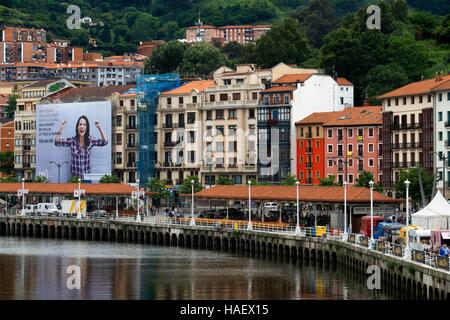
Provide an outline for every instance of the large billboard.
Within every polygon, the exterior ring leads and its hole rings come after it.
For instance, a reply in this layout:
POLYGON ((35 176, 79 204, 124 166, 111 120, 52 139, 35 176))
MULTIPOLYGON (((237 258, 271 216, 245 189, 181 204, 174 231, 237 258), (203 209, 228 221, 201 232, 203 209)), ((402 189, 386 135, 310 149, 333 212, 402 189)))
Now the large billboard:
POLYGON ((99 102, 73 103, 60 103, 37 105, 36 110, 36 175, 46 176, 50 182, 58 182, 65 183, 74 175, 88 181, 90 176, 100 176, 111 173, 111 101, 101 101, 99 102))

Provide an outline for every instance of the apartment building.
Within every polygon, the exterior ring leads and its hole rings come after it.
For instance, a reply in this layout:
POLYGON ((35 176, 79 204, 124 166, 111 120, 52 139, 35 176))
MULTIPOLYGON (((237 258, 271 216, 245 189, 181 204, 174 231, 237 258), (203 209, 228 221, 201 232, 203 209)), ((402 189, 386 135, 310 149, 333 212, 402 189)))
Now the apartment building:
POLYGON ((87 87, 75 88, 71 88, 58 94, 54 94, 48 99, 49 103, 56 102, 70 103, 75 102, 111 101, 112 108, 111 157, 113 173, 118 178, 124 183, 135 183, 137 178, 137 164, 139 141, 138 142, 137 119, 137 94, 133 91, 134 85, 127 85, 125 86, 87 87))
POLYGON ((14 121, 8 121, 0 124, 0 152, 13 152, 14 150, 14 121))
POLYGON ((1 28, 1 37, 0 41, 11 42, 46 42, 46 31, 43 29, 28 28, 16 27, 7 27, 9 26, 1 28))
POLYGON ((205 89, 205 101, 202 108, 203 112, 202 118, 204 135, 202 164, 200 172, 203 184, 213 185, 220 176, 225 176, 231 179, 237 184, 245 183, 250 179, 256 179, 257 173, 257 109, 259 92, 264 89, 264 84, 270 81, 271 74, 269 69, 258 69, 253 65, 238 65, 235 71, 226 67, 219 68, 214 74, 215 86, 205 89))
POLYGON ((36 105, 50 94, 59 92, 75 86, 71 83, 64 79, 49 80, 37 81, 23 87, 18 92, 17 106, 14 118, 14 125, 15 129, 14 136, 14 146, 15 166, 16 176, 20 179, 23 177, 29 181, 35 177, 36 161, 36 105))
POLYGON ((450 77, 438 75, 434 78, 412 83, 384 94, 378 97, 382 102, 384 112, 383 113, 383 187, 389 195, 395 196, 394 183, 399 179, 400 171, 421 165, 428 173, 434 174, 437 157, 433 152, 440 151, 445 155, 445 123, 444 119, 445 109, 444 95, 436 95, 441 85, 443 89, 450 79, 450 77), (439 112, 437 106, 437 102, 439 102, 439 112), (437 101, 440 97, 442 101, 437 101))
POLYGON ((271 29, 271 25, 235 25, 219 27, 216 27, 208 25, 200 25, 186 28, 186 39, 188 43, 199 42, 206 42, 211 43, 214 41, 218 41, 225 44, 232 42, 237 42, 243 45, 250 43, 255 42, 263 35, 271 29))
POLYGON ((295 146, 296 136, 295 123, 303 119, 314 112, 340 111, 347 107, 353 106, 353 85, 347 80, 343 78, 334 79, 330 76, 318 73, 318 70, 300 70, 304 73, 291 73, 296 68, 290 68, 283 65, 278 65, 272 69, 272 74, 279 76, 273 80, 262 93, 258 108, 259 145, 258 150, 269 156, 265 160, 261 159, 258 165, 259 171, 259 180, 278 183, 289 174, 295 175, 297 170, 297 154, 295 146), (286 74, 282 75, 282 70, 287 70, 286 74), (263 142, 270 141, 270 143, 263 142))
MULTIPOLYGON (((382 144, 381 140, 382 122, 382 107, 374 106, 364 106, 360 107, 349 108, 339 112, 332 113, 327 121, 323 124, 324 132, 324 145, 325 177, 335 176, 338 183, 341 184, 345 181, 353 185, 359 177, 365 171, 373 173, 375 183, 381 182, 382 176, 381 170, 382 162, 382 144)), ((312 160, 316 162, 315 156, 312 160)))
POLYGON ((332 116, 333 112, 320 112, 316 113, 313 113, 300 121, 296 122, 296 135, 297 141, 296 145, 297 151, 297 169, 296 176, 300 183, 303 184, 319 185, 321 179, 325 178, 325 134, 323 126, 330 117, 332 116))
POLYGON ((202 108, 204 100, 204 90, 215 85, 213 80, 201 80, 199 81, 193 81, 175 89, 162 93, 159 98, 159 104, 157 110, 157 124, 155 129, 157 137, 157 161, 156 168, 158 178, 166 180, 169 185, 177 185, 182 184, 185 176, 198 176, 202 165, 202 148, 204 136, 202 121, 202 108))

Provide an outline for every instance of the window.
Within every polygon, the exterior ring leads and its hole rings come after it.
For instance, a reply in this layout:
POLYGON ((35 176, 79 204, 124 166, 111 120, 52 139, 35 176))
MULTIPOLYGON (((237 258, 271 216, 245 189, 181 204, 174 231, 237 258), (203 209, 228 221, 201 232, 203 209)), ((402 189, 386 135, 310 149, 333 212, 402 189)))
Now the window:
POLYGON ((224 110, 216 110, 216 120, 223 120, 224 118, 224 110))
POLYGON ((373 128, 369 128, 369 137, 373 137, 374 135, 374 129, 373 128))
POLYGON ((228 101, 228 94, 224 93, 226 94, 220 94, 220 101, 228 101))
POLYGON ((119 101, 119 106, 122 107, 124 106, 124 101, 122 100, 119 101))
POLYGON ((443 132, 438 132, 439 140, 440 141, 444 140, 443 139, 443 132))
POLYGON ((180 106, 183 105, 184 101, 183 97, 179 97, 178 100, 178 102, 180 106))
POLYGON ((237 100, 241 100, 241 94, 239 93, 233 93, 233 100, 236 101, 237 100))
POLYGON ((362 140, 363 138, 363 134, 364 130, 362 129, 358 129, 358 140, 362 140))
POLYGON ((215 102, 215 95, 210 95, 209 98, 210 103, 211 102, 215 102))
POLYGON ((189 163, 195 163, 195 151, 189 151, 189 163))
POLYGON ((316 155, 316 163, 320 163, 320 156, 318 155, 316 155))
POLYGON ((228 119, 237 119, 237 113, 236 109, 232 109, 228 111, 228 119))
POLYGON ((122 135, 121 133, 117 133, 116 136, 116 145, 122 145, 122 135))
POLYGON ((349 174, 348 177, 348 181, 351 185, 353 183, 353 179, 354 179, 352 174, 349 174))
POLYGON ((403 105, 406 105, 407 103, 407 99, 405 96, 403 99, 403 105))
POLYGON ((167 105, 170 106, 172 102, 172 99, 171 98, 167 98, 167 105))
POLYGON ((216 126, 216 135, 220 135, 223 136, 224 134, 224 126, 216 126))
POLYGON ((320 175, 320 171, 316 171, 316 179, 320 179, 321 178, 320 175))
POLYGON ((328 145, 328 153, 332 153, 333 151, 333 145, 329 144, 331 145, 328 145))
POLYGON ((397 97, 395 100, 395 105, 398 106, 399 104, 399 100, 397 97))
POLYGON ((249 109, 249 119, 255 119, 255 110, 253 109, 249 109))
POLYGON ((415 102, 415 98, 413 95, 411 98, 411 104, 414 104, 415 102))
POLYGON ((438 121, 443 121, 443 112, 438 112, 438 121))
POLYGON ((423 96, 419 96, 419 103, 422 104, 423 102, 423 96))
POLYGON ((195 132, 193 131, 189 131, 189 143, 195 143, 195 132))
POLYGON ((431 101, 431 97, 432 99, 431 95, 428 95, 427 100, 429 104, 431 101))
POLYGON ((258 94, 257 92, 253 92, 252 95, 252 100, 257 100, 258 94))
POLYGON ((450 92, 448 92, 447 95, 447 100, 450 101, 450 92))
POLYGON ((212 120, 212 111, 211 110, 207 110, 206 115, 206 120, 212 120))
POLYGON ((369 144, 368 146, 368 150, 369 152, 373 152, 374 150, 374 144, 369 144))
POLYGON ((333 136, 333 130, 331 129, 329 129, 327 130, 328 138, 332 138, 333 136))
POLYGON ((231 79, 224 79, 224 85, 231 85, 231 79))
POLYGON ((286 104, 286 105, 290 103, 290 96, 288 95, 284 95, 284 104, 286 104))
POLYGON ((206 136, 212 136, 212 126, 207 126, 206 129, 206 136))
POLYGON ((117 152, 116 155, 116 164, 122 164, 122 154, 121 152, 117 152))
POLYGON ((230 125, 228 129, 229 129, 228 132, 229 136, 235 136, 237 131, 237 126, 235 125, 230 125))
POLYGON ((189 112, 187 115, 187 123, 189 124, 191 124, 195 123, 195 116, 196 114, 192 112, 189 112))
POLYGON ((342 97, 340 97, 340 103, 343 104, 344 104, 344 98, 342 97))
POLYGON ((352 128, 348 128, 348 136, 349 138, 353 137, 353 129, 352 128))
POLYGON ((373 159, 369 159, 368 162, 369 167, 373 167, 374 165, 374 160, 373 159))
POLYGON ((387 101, 387 106, 390 107, 391 105, 391 101, 389 98, 387 101))
POLYGON ((228 143, 228 152, 237 152, 237 141, 231 141, 229 142, 228 143))
POLYGON ((442 101, 442 97, 443 97, 442 93, 439 93, 438 96, 438 101, 441 102, 442 101))
POLYGON ((195 103, 197 103, 197 96, 193 96, 192 98, 192 102, 195 103))
POLYGON ((269 105, 269 96, 265 95, 264 98, 264 103, 265 105, 269 105))

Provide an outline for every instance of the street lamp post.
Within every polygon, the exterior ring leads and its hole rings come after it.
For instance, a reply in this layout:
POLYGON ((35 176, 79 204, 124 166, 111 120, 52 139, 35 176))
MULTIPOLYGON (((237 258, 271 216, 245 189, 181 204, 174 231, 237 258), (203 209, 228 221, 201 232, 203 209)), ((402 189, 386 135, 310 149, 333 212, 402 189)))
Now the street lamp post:
POLYGON ((302 233, 301 232, 299 221, 299 184, 300 184, 298 180, 296 182, 296 203, 297 207, 296 210, 297 218, 297 222, 295 231, 295 235, 299 235, 298 236, 302 233))
POLYGON ((58 168, 58 183, 60 183, 60 170, 61 166, 62 166, 67 163, 67 164, 70 162, 65 161, 61 162, 51 161, 48 163, 55 164, 58 168))
POLYGON ((344 211, 344 235, 348 234, 347 233, 347 182, 344 180, 343 184, 344 188, 344 211))
POLYGON ((83 188, 82 190, 81 187, 81 180, 82 179, 78 178, 78 189, 74 191, 74 196, 77 197, 78 197, 78 202, 77 215, 77 219, 81 219, 82 218, 81 213, 81 196, 84 192, 83 188))
POLYGON ((194 184, 195 184, 194 180, 191 180, 191 213, 191 219, 190 224, 191 226, 195 226, 196 225, 194 215, 194 184))
POLYGON ((25 216, 25 196, 28 192, 29 191, 25 189, 25 178, 23 178, 21 179, 22 183, 22 188, 18 190, 18 195, 22 197, 22 205, 21 216, 25 216))
POLYGON ((373 191, 374 183, 372 180, 369 182, 370 188, 370 205, 371 223, 371 242, 373 243, 374 240, 373 235, 373 191))
POLYGON ((406 244, 405 253, 406 255, 409 248, 409 188, 410 182, 408 179, 403 183, 405 183, 406 189, 406 244))
POLYGON ((139 179, 136 180, 137 188, 136 196, 137 202, 137 213, 136 220, 137 222, 141 222, 140 211, 140 193, 139 183, 139 179))
POLYGON ((249 231, 253 230, 251 220, 251 180, 249 180, 248 183, 248 192, 249 200, 248 204, 249 210, 249 218, 247 228, 249 231))

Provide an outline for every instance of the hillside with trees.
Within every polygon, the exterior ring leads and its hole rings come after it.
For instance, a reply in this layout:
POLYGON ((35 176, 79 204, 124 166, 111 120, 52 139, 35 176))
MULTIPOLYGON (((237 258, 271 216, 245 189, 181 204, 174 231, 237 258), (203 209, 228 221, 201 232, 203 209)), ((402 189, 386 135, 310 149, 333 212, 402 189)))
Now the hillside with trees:
POLYGON ((146 63, 146 71, 154 73, 179 72, 186 76, 206 77, 219 63, 232 67, 239 63, 256 63, 262 67, 270 67, 281 61, 306 67, 324 68, 327 73, 348 78, 355 86, 356 103, 360 105, 367 97, 373 102, 377 95, 411 81, 433 76, 438 72, 450 73, 450 3, 446 0, 383 0, 377 1, 382 10, 381 30, 368 30, 366 26, 368 1, 364 0, 126 0, 101 1, 97 0, 79 0, 75 3, 81 7, 81 17, 90 16, 95 25, 82 25, 82 30, 71 30, 66 27, 68 3, 54 0, 4 0, 0 6, 0 24, 45 28, 48 32, 48 38, 66 38, 90 51, 98 51, 108 55, 135 51, 140 41, 155 39, 164 39, 169 43, 157 49, 152 59, 146 63), (174 41, 184 37, 186 27, 191 26, 200 17, 204 23, 219 26, 235 24, 272 23, 272 30, 255 43, 243 46, 236 43, 210 45, 206 44, 188 45, 174 41), (89 36, 97 39, 97 47, 88 46, 89 36))

